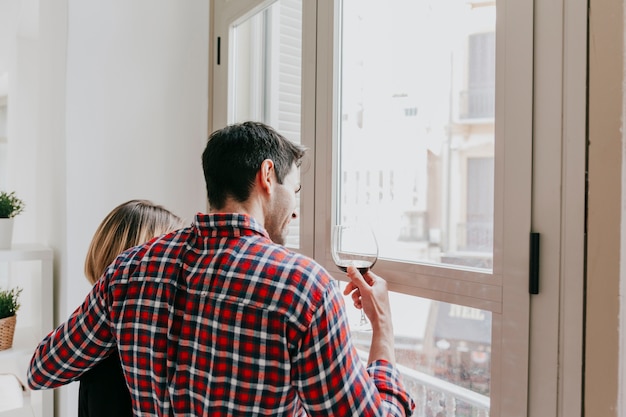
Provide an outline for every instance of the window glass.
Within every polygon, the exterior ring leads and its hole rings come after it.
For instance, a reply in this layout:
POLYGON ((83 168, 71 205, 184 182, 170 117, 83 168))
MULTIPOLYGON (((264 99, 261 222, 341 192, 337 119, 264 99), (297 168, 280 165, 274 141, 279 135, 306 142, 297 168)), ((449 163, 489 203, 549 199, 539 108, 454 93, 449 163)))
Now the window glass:
MULTIPOLYGON (((494 183, 495 37, 495 2, 455 0, 389 0, 383 9, 379 2, 371 0, 342 0, 341 12, 340 70, 339 79, 338 158, 335 187, 337 223, 369 223, 376 232, 380 258, 404 262, 493 270, 494 183)), ((485 310, 392 292, 390 296, 393 313, 396 357, 404 381, 418 404, 416 415, 488 416, 490 408, 492 314, 485 310)), ((357 347, 366 360, 372 333, 361 325, 360 313, 345 299, 357 347)))
MULTIPOLYGON (((278 0, 234 27, 233 32, 234 57, 233 62, 233 122, 241 122, 251 120, 267 123, 287 138, 297 143, 301 143, 301 90, 302 46, 302 0, 278 0)), ((292 248, 299 248, 300 220, 291 221, 286 245, 292 248)))
POLYGON ((342 5, 340 63, 340 114, 338 126, 339 150, 337 181, 337 222, 368 221, 375 229, 382 259, 452 265, 491 270, 493 254, 495 48, 495 2, 458 0, 390 0, 383 7, 375 0, 343 0, 342 5))

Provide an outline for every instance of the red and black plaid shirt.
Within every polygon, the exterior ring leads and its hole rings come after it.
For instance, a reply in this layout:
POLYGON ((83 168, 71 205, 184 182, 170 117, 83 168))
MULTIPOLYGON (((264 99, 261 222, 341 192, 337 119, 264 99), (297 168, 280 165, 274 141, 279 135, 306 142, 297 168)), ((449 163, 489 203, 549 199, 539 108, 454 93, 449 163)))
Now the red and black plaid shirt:
POLYGON ((366 368, 359 359, 350 337, 343 300, 331 276, 316 262, 272 242, 264 229, 253 219, 244 215, 198 215, 192 226, 128 250, 117 259, 70 318, 43 340, 33 356, 28 374, 28 384, 34 389, 56 387, 78 379, 82 374, 117 348, 131 394, 135 414, 143 416, 290 416, 295 415, 374 416, 410 414, 413 403, 400 382, 398 370, 385 361, 374 362, 366 368))

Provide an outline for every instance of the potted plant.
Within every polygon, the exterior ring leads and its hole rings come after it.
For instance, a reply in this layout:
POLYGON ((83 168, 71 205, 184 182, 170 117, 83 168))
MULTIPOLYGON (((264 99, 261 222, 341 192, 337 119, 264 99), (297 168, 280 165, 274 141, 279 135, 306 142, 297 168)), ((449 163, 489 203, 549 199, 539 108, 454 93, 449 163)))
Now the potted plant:
POLYGON ((22 213, 25 207, 24 202, 15 195, 15 192, 0 191, 0 218, 12 218, 22 213))
POLYGON ((20 287, 14 287, 16 288, 0 290, 0 351, 8 349, 12 347, 16 321, 16 313, 20 307, 19 297, 22 291, 20 287))
POLYGON ((0 191, 0 249, 8 249, 11 247, 13 227, 13 218, 23 212, 25 205, 23 201, 16 196, 15 192, 0 191))

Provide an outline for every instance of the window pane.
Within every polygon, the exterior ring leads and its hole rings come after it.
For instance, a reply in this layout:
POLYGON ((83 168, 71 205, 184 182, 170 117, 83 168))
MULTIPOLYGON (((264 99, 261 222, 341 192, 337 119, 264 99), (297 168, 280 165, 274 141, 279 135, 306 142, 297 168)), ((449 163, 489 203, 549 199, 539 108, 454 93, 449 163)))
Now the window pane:
MULTIPOLYGON (((301 95, 302 31, 302 0, 279 0, 234 27, 233 34, 234 43, 233 76, 233 85, 232 122, 240 122, 252 120, 267 123, 293 142, 300 143, 301 95)), ((299 248, 300 221, 297 219, 291 222, 286 245, 293 248, 299 248)))
MULTIPOLYGON (((445 410, 447 415, 474 417, 475 416, 489 416, 490 400, 491 360, 491 312, 469 307, 447 303, 391 292, 390 297, 394 322, 396 360, 404 383, 417 403, 416 416, 437 416, 445 410)), ((353 307, 351 298, 344 297, 355 342, 363 360, 367 360, 372 331, 360 330, 360 312, 353 307)))
POLYGON ((368 221, 376 228, 381 258, 491 269, 493 253, 495 59, 495 2, 458 0, 390 0, 382 8, 377 0, 342 0, 339 144, 339 171, 337 179, 338 222, 368 221))

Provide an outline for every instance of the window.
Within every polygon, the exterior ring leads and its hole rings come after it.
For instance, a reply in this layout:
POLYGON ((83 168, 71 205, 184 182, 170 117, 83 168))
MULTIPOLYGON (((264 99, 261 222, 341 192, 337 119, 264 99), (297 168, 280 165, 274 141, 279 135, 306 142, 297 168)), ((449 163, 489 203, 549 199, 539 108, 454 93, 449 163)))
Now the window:
POLYGON ((463 92, 464 111, 461 114, 461 118, 467 118, 471 119, 482 118, 493 118, 495 109, 495 32, 472 34, 468 38, 469 43, 468 50, 468 86, 467 91, 463 92))
MULTIPOLYGON (((213 66, 213 130, 235 120, 254 119, 272 123, 278 130, 310 148, 311 166, 302 173, 301 216, 291 247, 315 258, 341 281, 344 275, 333 265, 329 247, 331 225, 351 220, 367 221, 375 228, 381 252, 374 271, 388 280, 391 291, 398 360, 406 382, 418 402, 418 415, 435 415, 449 409, 456 415, 488 416, 524 415, 527 405, 528 347, 524 329, 528 329, 527 257, 530 216, 531 98, 524 93, 532 90, 532 19, 519 19, 528 15, 529 3, 506 1, 507 15, 491 1, 427 0, 391 0, 383 7, 375 0, 302 1, 215 0, 214 32, 221 41, 221 64, 213 66), (490 116, 485 116, 484 96, 491 107, 490 116), (481 99, 469 100, 469 91, 481 99), (504 159, 521 163, 503 165, 504 159), (507 46, 507 55, 498 52, 507 46)), ((365 353, 370 334, 355 330, 354 336, 365 353)), ((360 314, 347 304, 352 323, 358 323, 360 314)))
MULTIPOLYGON (((302 34, 302 5, 300 0, 281 0, 273 3, 259 12, 242 20, 233 27, 234 60, 233 65, 236 71, 232 83, 234 97, 232 101, 233 109, 230 119, 231 123, 249 120, 261 121, 272 126, 284 136, 297 143, 301 143, 300 137, 302 50, 301 42, 302 34)), ((300 223, 297 219, 291 223, 286 245, 292 248, 299 248, 300 223)))
MULTIPOLYGON (((492 252, 493 248, 493 185, 494 181, 493 168, 493 158, 483 158, 469 158, 467 161, 467 208, 466 221, 464 227, 464 231, 460 233, 464 238, 462 248, 468 251, 479 252, 492 252)), ((490 258, 486 258, 484 262, 489 262, 490 258)))

